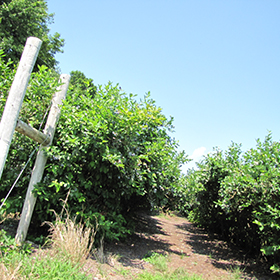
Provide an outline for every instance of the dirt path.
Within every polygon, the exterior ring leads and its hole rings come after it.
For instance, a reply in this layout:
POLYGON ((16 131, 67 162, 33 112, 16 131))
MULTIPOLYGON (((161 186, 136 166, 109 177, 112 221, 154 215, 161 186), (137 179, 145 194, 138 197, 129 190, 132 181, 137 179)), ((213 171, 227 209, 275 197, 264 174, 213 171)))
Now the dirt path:
POLYGON ((153 266, 142 259, 152 252, 156 252, 169 255, 168 267, 172 269, 181 268, 185 268, 190 274, 194 273, 202 275, 204 279, 229 279, 233 269, 242 271, 243 279, 258 279, 260 280, 277 279, 277 277, 264 275, 262 266, 246 259, 245 261, 241 251, 230 249, 227 244, 214 237, 210 237, 202 230, 195 227, 184 218, 176 216, 152 216, 142 213, 137 217, 138 225, 137 223, 136 233, 124 242, 119 242, 105 246, 106 263, 101 264, 91 259, 86 266, 88 270, 95 275, 93 279, 97 280, 102 279, 135 279, 136 275, 146 270, 151 271, 153 266))

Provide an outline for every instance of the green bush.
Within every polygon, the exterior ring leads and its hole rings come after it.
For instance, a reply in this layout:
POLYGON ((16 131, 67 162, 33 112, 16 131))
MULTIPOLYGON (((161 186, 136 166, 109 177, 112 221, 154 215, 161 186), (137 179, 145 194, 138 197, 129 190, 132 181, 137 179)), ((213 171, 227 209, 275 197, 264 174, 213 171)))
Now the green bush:
POLYGON ((189 218, 201 226, 217 232, 229 241, 245 249, 247 253, 255 254, 259 252, 267 256, 268 260, 275 263, 271 268, 275 271, 279 271, 280 245, 280 143, 272 141, 271 133, 265 139, 263 143, 257 139, 257 147, 242 154, 240 145, 232 144, 226 152, 215 150, 214 153, 207 155, 202 162, 198 164, 199 169, 190 173, 188 179, 185 179, 186 185, 186 194, 190 189, 192 204, 187 207, 189 218), (196 181, 196 185, 192 184, 196 181))
MULTIPOLYGON (((98 220, 99 228, 99 237, 103 235, 108 239, 117 239, 124 236, 133 229, 132 217, 134 211, 140 209, 149 209, 153 207, 173 207, 176 197, 176 193, 180 187, 180 167, 187 159, 183 152, 177 152, 178 144, 169 134, 173 131, 172 119, 167 119, 162 113, 161 108, 157 107, 148 93, 143 100, 136 101, 136 95, 123 93, 118 86, 108 85, 96 87, 91 79, 87 79, 80 71, 71 72, 73 78, 68 91, 67 99, 64 103, 52 146, 45 149, 48 159, 42 182, 35 186, 35 194, 38 198, 32 220, 32 224, 38 225, 45 221, 51 221, 55 219, 52 209, 58 213, 62 210, 63 201, 69 192, 68 200, 69 210, 72 215, 79 214, 90 223, 95 224, 98 220)), ((56 74, 49 70, 44 66, 40 66, 38 72, 33 73, 26 94, 21 112, 21 119, 38 129, 58 84, 58 78, 56 74)), ((1 181, 0 194, 4 197, 34 148, 37 144, 26 137, 16 133, 13 141, 1 181)), ((33 164, 34 158, 30 165, 7 201, 4 209, 8 212, 17 212, 21 211, 33 164)), ((0 77, 0 82, 4 83, 4 78, 0 77)), ((1 108, 5 105, 2 101, 1 108)))
POLYGON ((34 67, 37 71, 39 66, 46 64, 51 67, 55 67, 58 63, 55 59, 55 54, 58 53, 63 52, 62 48, 64 45, 64 41, 57 32, 51 35, 49 25, 53 22, 54 14, 49 14, 47 1, 43 0, 0 0, 0 39, 1 37, 0 48, 5 52, 6 56, 3 60, 8 61, 10 58, 16 65, 19 61, 27 38, 31 36, 39 38, 42 40, 42 45, 36 62, 34 67))
POLYGON ((94 97, 89 92, 70 89, 68 97, 63 107, 60 121, 58 125, 53 145, 47 151, 49 158, 43 182, 36 187, 36 193, 40 202, 37 204, 36 211, 41 220, 47 219, 46 209, 54 209, 58 211, 61 204, 60 200, 65 198, 69 190, 68 204, 71 212, 80 214, 85 218, 94 222, 97 216, 100 230, 104 232, 106 239, 112 239, 122 237, 131 230, 129 216, 135 210, 142 208, 151 208, 151 206, 163 206, 168 204, 172 197, 172 190, 177 188, 180 175, 179 167, 186 159, 183 153, 177 153, 176 149, 178 145, 168 134, 172 129, 172 120, 168 120, 161 112, 161 109, 155 106, 155 102, 147 94, 143 100, 135 101, 135 96, 122 93, 118 86, 109 84, 103 87, 100 86, 94 97))

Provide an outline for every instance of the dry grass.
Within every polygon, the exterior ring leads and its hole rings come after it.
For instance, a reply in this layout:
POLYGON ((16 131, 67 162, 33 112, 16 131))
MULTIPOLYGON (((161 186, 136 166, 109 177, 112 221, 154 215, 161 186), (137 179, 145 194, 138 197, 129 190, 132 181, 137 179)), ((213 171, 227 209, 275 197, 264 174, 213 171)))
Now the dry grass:
POLYGON ((92 250, 96 231, 93 227, 87 227, 85 222, 79 221, 77 217, 71 218, 64 205, 62 213, 58 216, 55 212, 56 222, 44 222, 50 227, 50 231, 48 247, 43 249, 35 247, 31 254, 31 249, 27 248, 22 251, 13 245, 13 239, 6 238, 6 233, 2 235, 0 245, 4 245, 0 249, 0 279, 7 280, 40 279, 44 279, 48 280, 53 279, 89 279, 85 273, 84 268, 88 258, 92 250), (64 209, 66 214, 62 216, 64 209))
POLYGON ((81 222, 77 223, 77 216, 71 219, 68 212, 67 213, 66 218, 62 220, 61 216, 56 214, 56 219, 55 223, 50 222, 46 222, 50 227, 50 234, 52 250, 55 254, 60 254, 70 260, 75 264, 79 264, 82 266, 85 264, 88 257, 89 256, 93 246, 95 234, 96 232, 94 228, 85 227, 85 223, 81 222))
POLYGON ((8 267, 3 264, 5 263, 1 263, 0 266, 0 276, 2 280, 12 280, 21 279, 18 272, 22 264, 20 263, 9 266, 8 267))

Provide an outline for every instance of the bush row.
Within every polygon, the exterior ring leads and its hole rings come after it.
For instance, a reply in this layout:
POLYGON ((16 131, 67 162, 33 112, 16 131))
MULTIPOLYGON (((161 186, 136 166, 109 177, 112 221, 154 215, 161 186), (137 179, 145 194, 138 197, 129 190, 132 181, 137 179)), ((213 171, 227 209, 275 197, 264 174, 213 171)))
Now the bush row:
MULTIPOLYGON (((90 223, 99 223, 99 236, 104 235, 108 239, 116 239, 124 236, 133 230, 132 218, 134 211, 145 208, 158 207, 163 207, 172 201, 174 190, 179 188, 180 165, 186 162, 186 156, 182 153, 177 152, 178 143, 169 135, 173 129, 172 120, 165 117, 160 109, 150 97, 149 93, 141 100, 137 101, 135 95, 124 93, 118 85, 109 84, 97 87, 79 71, 71 72, 71 82, 66 99, 64 103, 52 146, 45 149, 48 159, 42 182, 35 186, 35 193, 37 200, 32 222, 36 227, 45 221, 50 221, 54 218, 52 209, 59 213, 66 197, 70 213, 80 215, 90 223)), ((38 129, 57 86, 57 74, 41 65, 38 72, 33 73, 29 85, 21 112, 21 119, 38 129)), ((26 137, 15 133, 3 175, 1 179, 0 192, 2 198, 5 196, 36 144, 26 137)), ((23 202, 30 177, 34 159, 7 201, 5 210, 9 212, 21 212, 23 202)), ((1 62, 0 83, 5 84, 5 90, 1 90, 1 111, 3 109, 11 79, 12 72, 6 64, 1 62)))
POLYGON ((234 143, 224 152, 216 148, 213 152, 207 155, 198 165, 198 169, 189 171, 185 179, 186 188, 184 192, 184 199, 181 200, 181 211, 185 212, 191 220, 201 226, 218 233, 231 242, 245 249, 246 253, 256 254, 260 253, 275 264, 270 269, 279 272, 280 246, 280 143, 272 141, 271 133, 270 132, 263 142, 257 140, 256 148, 253 148, 242 154, 241 146, 234 143))

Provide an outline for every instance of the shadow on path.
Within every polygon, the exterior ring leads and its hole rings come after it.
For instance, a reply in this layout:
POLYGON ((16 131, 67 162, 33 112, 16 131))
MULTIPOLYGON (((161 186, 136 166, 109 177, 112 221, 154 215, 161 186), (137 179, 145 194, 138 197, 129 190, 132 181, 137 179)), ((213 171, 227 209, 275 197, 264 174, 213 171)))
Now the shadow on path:
POLYGON ((226 242, 221 241, 217 236, 208 234, 202 229, 196 227, 185 219, 178 217, 154 217, 146 213, 139 213, 135 217, 136 227, 135 233, 124 240, 109 244, 105 244, 105 253, 118 256, 118 261, 124 266, 132 267, 140 269, 144 269, 147 264, 143 259, 152 252, 157 252, 161 254, 171 254, 173 262, 171 266, 176 267, 184 266, 192 272, 210 275, 209 273, 219 273, 222 275, 226 275, 228 271, 236 270, 242 272, 243 279, 266 280, 275 280, 280 278, 270 274, 265 274, 264 264, 255 261, 251 259, 246 259, 244 253, 240 250, 228 246, 226 242))
POLYGON ((178 229, 182 230, 186 237, 185 241, 192 249, 193 253, 202 255, 209 256, 210 259, 213 266, 217 268, 229 271, 230 270, 235 270, 243 272, 245 279, 273 280, 280 279, 275 275, 271 275, 269 271, 269 267, 265 267, 265 264, 257 260, 251 258, 247 258, 245 253, 240 249, 231 247, 225 242, 220 240, 218 236, 214 234, 209 234, 204 230, 200 228, 195 227, 192 223, 187 222, 187 223, 176 225, 178 229))
POLYGON ((157 252, 161 254, 171 253, 180 255, 183 254, 179 251, 171 249, 172 244, 171 244, 161 238, 166 236, 168 240, 168 234, 164 231, 162 223, 155 218, 148 214, 143 213, 139 213, 135 218, 137 222, 135 233, 124 240, 109 244, 105 244, 105 252, 109 252, 112 254, 120 255, 121 256, 119 260, 124 266, 134 266, 138 264, 140 259, 141 260, 147 256, 152 252, 157 252))

